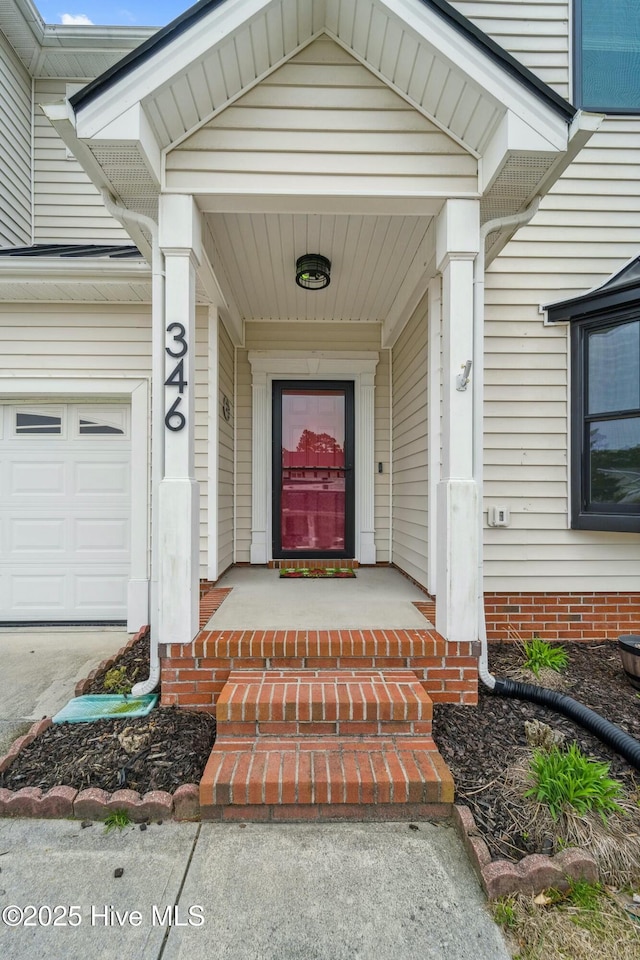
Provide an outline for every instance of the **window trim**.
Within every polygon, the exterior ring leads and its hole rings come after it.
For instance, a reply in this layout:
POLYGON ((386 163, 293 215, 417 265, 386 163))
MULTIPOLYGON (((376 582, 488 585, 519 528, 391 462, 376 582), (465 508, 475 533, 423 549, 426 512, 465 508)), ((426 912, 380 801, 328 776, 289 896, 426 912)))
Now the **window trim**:
MULTIPOLYGON (((640 533, 640 504, 621 505, 622 509, 613 512, 608 508, 588 508, 586 498, 589 461, 586 445, 586 424, 591 418, 587 411, 586 399, 588 395, 588 372, 586 346, 589 334, 594 331, 607 329, 631 321, 640 322, 640 301, 635 305, 629 304, 621 310, 595 312, 572 320, 570 353, 571 365, 570 478, 571 502, 571 529, 640 533)), ((607 419, 623 419, 618 416, 607 419)))
POLYGON ((583 14, 583 0, 574 0, 573 7, 573 28, 572 32, 573 50, 572 82, 573 90, 573 101, 579 108, 583 110, 617 116, 637 116, 640 112, 640 105, 633 107, 608 106, 599 104, 593 104, 586 102, 583 96, 583 86, 582 82, 583 70, 583 51, 582 36, 583 14))

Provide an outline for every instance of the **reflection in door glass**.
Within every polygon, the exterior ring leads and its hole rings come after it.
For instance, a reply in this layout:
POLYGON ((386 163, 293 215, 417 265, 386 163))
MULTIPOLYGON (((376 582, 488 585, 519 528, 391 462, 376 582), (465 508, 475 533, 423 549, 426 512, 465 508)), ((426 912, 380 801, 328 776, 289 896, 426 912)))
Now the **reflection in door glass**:
POLYGON ((327 390, 290 390, 282 391, 281 548, 286 551, 343 551, 345 547, 345 395, 343 391, 327 390))

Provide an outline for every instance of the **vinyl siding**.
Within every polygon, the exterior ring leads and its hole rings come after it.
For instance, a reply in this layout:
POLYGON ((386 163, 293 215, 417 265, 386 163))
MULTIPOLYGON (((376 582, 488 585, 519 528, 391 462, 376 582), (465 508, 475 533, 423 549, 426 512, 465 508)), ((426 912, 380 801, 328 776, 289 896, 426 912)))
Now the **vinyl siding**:
POLYGON ((570 6, 567 0, 451 0, 452 5, 563 97, 569 100, 570 80, 569 43, 570 6))
POLYGON ((503 504, 511 508, 511 526, 485 529, 485 589, 490 590, 636 590, 640 576, 640 555, 637 535, 568 530, 569 492, 569 327, 562 325, 544 327, 538 306, 579 294, 602 282, 638 252, 638 218, 640 211, 640 120, 609 118, 550 192, 531 224, 523 228, 489 269, 486 286, 485 506, 503 504))
POLYGON ((219 324, 219 390, 220 394, 218 406, 219 426, 218 497, 218 569, 219 575, 233 563, 234 465, 234 426, 236 418, 236 412, 234 408, 234 347, 224 327, 219 324), (231 406, 231 418, 228 423, 222 414, 222 396, 227 396, 231 406))
POLYGON ((251 443, 252 427, 251 370, 247 355, 249 350, 373 350, 380 351, 380 360, 376 371, 375 386, 375 414, 376 418, 375 459, 383 461, 385 473, 376 479, 374 508, 376 531, 375 540, 378 560, 388 560, 389 499, 388 494, 388 470, 389 450, 388 423, 388 365, 380 348, 380 325, 364 323, 335 324, 331 323, 308 324, 248 322, 245 329, 245 347, 237 351, 237 453, 236 558, 238 562, 250 562, 251 528, 251 443))
POLYGON ((452 193, 459 195, 477 190, 477 162, 467 152, 328 37, 322 37, 301 52, 184 141, 166 157, 166 185, 172 189, 190 188, 203 192, 367 193, 380 192, 452 193))
POLYGON ((420 304, 394 346, 393 353, 393 562, 426 588, 427 582, 428 493, 427 482, 427 417, 428 413, 427 396, 427 308, 425 299, 420 304))
POLYGON ((15 246, 28 245, 31 241, 31 81, 23 67, 16 57, 4 36, 0 32, 0 129, 2 133, 0 141, 0 246, 15 246))
POLYGON ((65 97, 65 82, 57 80, 38 80, 35 85, 34 148, 34 243, 98 243, 102 244, 131 242, 129 236, 119 223, 109 215, 96 188, 76 160, 68 156, 66 147, 38 105, 58 102, 65 97))

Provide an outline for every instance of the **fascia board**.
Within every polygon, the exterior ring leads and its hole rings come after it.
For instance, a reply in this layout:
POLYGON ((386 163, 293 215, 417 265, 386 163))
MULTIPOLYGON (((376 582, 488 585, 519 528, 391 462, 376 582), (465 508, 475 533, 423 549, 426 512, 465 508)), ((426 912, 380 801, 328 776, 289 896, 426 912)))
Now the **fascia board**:
POLYGON ((169 83, 178 75, 241 27, 261 13, 274 0, 229 0, 177 37, 174 42, 161 50, 157 55, 146 60, 103 93, 86 104, 79 104, 76 110, 78 136, 83 139, 89 139, 133 105, 151 95, 160 87, 169 83))
POLYGON ((483 90, 499 106, 506 107, 543 135, 558 151, 566 149, 568 122, 524 85, 461 34, 448 25, 430 7, 408 0, 376 0, 376 4, 387 11, 390 16, 397 20, 419 40, 437 51, 450 65, 454 70, 462 71, 472 85, 483 90))
POLYGON ((20 279, 38 281, 53 280, 58 282, 75 280, 88 282, 93 281, 104 283, 137 281, 150 279, 152 273, 147 262, 117 262, 102 258, 90 260, 63 258, 31 257, 21 260, 17 257, 2 257, 0 261, 0 281, 15 280, 20 279))

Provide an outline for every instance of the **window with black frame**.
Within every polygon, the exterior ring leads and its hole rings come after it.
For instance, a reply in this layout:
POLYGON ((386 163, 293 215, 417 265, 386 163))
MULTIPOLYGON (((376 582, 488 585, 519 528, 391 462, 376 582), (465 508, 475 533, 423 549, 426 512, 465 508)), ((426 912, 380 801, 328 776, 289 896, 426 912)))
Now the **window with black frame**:
POLYGON ((573 321, 571 326, 572 346, 572 526, 576 528, 621 531, 640 531, 640 303, 637 309, 628 310, 614 317, 603 315, 573 321))
POLYGON ((583 108, 608 113, 635 113, 640 112, 640 7, 639 0, 574 0, 574 103, 583 108))

